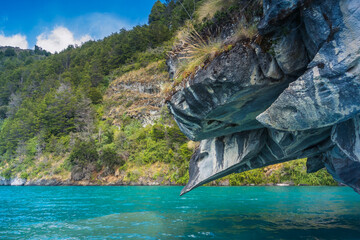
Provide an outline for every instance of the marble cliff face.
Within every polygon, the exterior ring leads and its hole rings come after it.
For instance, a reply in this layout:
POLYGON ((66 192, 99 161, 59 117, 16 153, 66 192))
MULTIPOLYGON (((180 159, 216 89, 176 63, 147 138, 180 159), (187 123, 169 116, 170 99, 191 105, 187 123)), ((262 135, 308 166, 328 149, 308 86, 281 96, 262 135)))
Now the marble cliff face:
POLYGON ((174 94, 168 103, 169 108, 180 128, 190 139, 202 142, 190 161, 190 180, 182 192, 183 194, 205 183, 235 172, 241 172, 273 164, 306 157, 308 172, 314 172, 324 167, 337 181, 347 185, 360 193, 360 29, 360 1, 354 0, 263 0, 264 15, 258 25, 258 33, 266 38, 271 45, 266 49, 254 42, 247 44, 238 43, 230 50, 215 58, 206 68, 200 70, 188 81, 186 85, 174 94))

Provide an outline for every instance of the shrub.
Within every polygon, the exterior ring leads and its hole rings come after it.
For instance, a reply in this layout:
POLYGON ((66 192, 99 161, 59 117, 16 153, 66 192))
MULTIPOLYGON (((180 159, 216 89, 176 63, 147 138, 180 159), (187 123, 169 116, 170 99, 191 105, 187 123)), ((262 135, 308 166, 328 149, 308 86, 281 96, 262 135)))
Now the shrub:
POLYGON ((169 127, 168 128, 167 126, 166 131, 170 142, 174 144, 174 143, 178 143, 182 144, 186 142, 187 141, 187 137, 183 134, 177 125, 169 127))
POLYGON ((113 146, 106 145, 108 146, 104 146, 103 148, 100 152, 100 157, 99 155, 102 164, 107 167, 112 168, 118 165, 119 166, 123 166, 125 163, 125 161, 118 155, 113 146))
POLYGON ((29 176, 29 174, 25 172, 23 172, 22 174, 21 172, 20 178, 25 179, 27 179, 29 176))
POLYGON ((291 181, 295 183, 296 185, 300 184, 317 185, 337 185, 337 184, 333 178, 327 173, 325 169, 323 169, 317 172, 308 174, 306 171, 306 159, 299 159, 301 160, 297 160, 283 163, 282 168, 278 170, 278 174, 280 174, 280 181, 284 182, 285 181, 291 181))
POLYGON ((338 185, 335 181, 331 176, 325 169, 321 169, 321 170, 315 173, 310 174, 306 173, 306 159, 300 159, 270 166, 263 168, 255 169, 245 172, 232 174, 224 178, 229 178, 230 185, 262 184, 273 183, 273 184, 287 182, 292 182, 296 185, 302 184, 313 185, 338 185))
POLYGON ((130 156, 130 160, 134 161, 139 164, 145 164, 159 162, 163 162, 167 163, 171 162, 174 158, 174 153, 172 149, 168 147, 166 141, 164 140, 157 140, 155 141, 150 138, 148 138, 141 142, 142 148, 139 149, 130 156))
POLYGON ((101 103, 103 99, 102 96, 101 92, 96 88, 92 87, 94 88, 91 88, 88 94, 88 96, 93 104, 97 104, 101 103))
POLYGON ((74 166, 76 165, 82 167, 88 164, 88 163, 95 162, 97 161, 99 157, 96 148, 95 143, 92 141, 77 141, 75 145, 72 150, 68 159, 71 165, 74 166))
POLYGON ((69 151, 70 139, 70 135, 66 135, 59 137, 57 137, 53 135, 51 135, 46 146, 46 151, 49 152, 54 153, 57 155, 61 155, 69 151))
POLYGON ((156 125, 153 125, 150 132, 150 136, 152 139, 156 141, 158 139, 164 139, 165 135, 165 127, 163 125, 159 124, 154 124, 156 125))
POLYGON ((60 174, 63 170, 64 169, 63 166, 61 166, 57 168, 53 171, 53 174, 58 175, 56 174, 60 174))
POLYGON ((126 135, 126 136, 130 136, 137 132, 142 126, 140 121, 134 120, 133 121, 129 121, 131 122, 124 127, 124 131, 126 135))
POLYGON ((184 162, 188 161, 191 157, 193 153, 193 150, 189 149, 188 144, 189 143, 185 143, 183 144, 182 144, 179 150, 180 156, 183 162, 184 162))
POLYGON ((5 179, 10 179, 12 175, 12 169, 10 168, 8 168, 4 170, 2 174, 5 179))
POLYGON ((130 182, 135 182, 140 178, 141 174, 142 173, 137 170, 133 170, 135 171, 128 172, 126 176, 126 180, 128 180, 130 182))
POLYGON ((35 137, 27 141, 27 143, 26 147, 27 153, 28 155, 33 156, 37 153, 37 149, 39 140, 38 137, 35 137))

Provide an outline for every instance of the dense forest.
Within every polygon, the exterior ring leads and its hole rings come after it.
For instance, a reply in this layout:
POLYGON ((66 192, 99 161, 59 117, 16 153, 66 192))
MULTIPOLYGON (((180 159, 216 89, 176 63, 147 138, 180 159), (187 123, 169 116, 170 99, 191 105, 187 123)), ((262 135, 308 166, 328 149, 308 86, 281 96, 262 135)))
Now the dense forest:
MULTIPOLYGON (((188 0, 168 0, 163 3, 158 1, 154 4, 148 19, 148 24, 137 26, 129 30, 123 29, 99 41, 89 41, 80 46, 71 46, 59 53, 52 54, 36 46, 34 50, 23 50, 16 48, 0 47, 0 176, 8 179, 15 177, 31 180, 48 179, 56 179, 63 182, 83 184, 185 184, 188 179, 188 162, 198 143, 187 140, 170 116, 164 101, 174 81, 167 72, 166 58, 184 25, 193 22, 196 30, 205 32, 213 29, 236 10, 236 1, 230 1, 233 5, 226 4, 220 8, 216 8, 214 14, 198 21, 194 19, 203 5, 210 1, 188 0)), ((220 184, 226 183, 232 185, 274 183, 288 181, 297 184, 336 184, 324 170, 306 175, 305 161, 301 160, 239 174, 234 174, 215 183, 220 184)))

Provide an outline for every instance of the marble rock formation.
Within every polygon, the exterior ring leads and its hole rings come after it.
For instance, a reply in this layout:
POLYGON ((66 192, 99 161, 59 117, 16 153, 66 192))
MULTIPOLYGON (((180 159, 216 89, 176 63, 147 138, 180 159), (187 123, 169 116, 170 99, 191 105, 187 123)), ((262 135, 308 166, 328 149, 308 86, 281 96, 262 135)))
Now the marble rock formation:
POLYGON ((263 0, 264 15, 258 25, 258 32, 271 43, 270 51, 255 43, 247 44, 238 44, 231 50, 218 56, 205 68, 199 70, 188 82, 185 87, 176 92, 168 103, 169 108, 180 128, 190 139, 202 142, 190 160, 190 180, 181 193, 183 194, 196 187, 234 172, 239 172, 300 158, 308 158, 307 162, 308 172, 315 172, 324 167, 337 181, 347 185, 360 193, 360 29, 360 2, 356 0, 263 0))

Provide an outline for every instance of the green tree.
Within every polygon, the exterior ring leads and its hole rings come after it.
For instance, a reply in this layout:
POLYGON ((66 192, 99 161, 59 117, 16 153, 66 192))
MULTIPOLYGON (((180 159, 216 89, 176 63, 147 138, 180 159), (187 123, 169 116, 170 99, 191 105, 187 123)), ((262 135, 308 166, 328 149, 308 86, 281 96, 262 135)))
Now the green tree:
POLYGON ((61 85, 56 91, 49 92, 44 98, 40 106, 39 113, 40 123, 41 125, 47 133, 48 136, 53 135, 66 134, 70 132, 75 130, 76 99, 70 87, 65 85, 61 85))
POLYGON ((155 21, 163 21, 165 20, 165 16, 164 14, 166 10, 166 6, 158 0, 159 1, 156 1, 152 8, 151 12, 148 18, 148 20, 149 24, 150 24, 155 21))
POLYGON ((125 161, 120 157, 116 151, 113 146, 112 146, 106 145, 108 146, 104 146, 102 150, 100 152, 100 159, 102 164, 109 168, 113 168, 116 166, 121 166, 125 164, 125 161))
POLYGON ((5 56, 8 57, 16 56, 16 53, 14 49, 12 48, 7 48, 4 53, 5 56))
POLYGON ((76 166, 83 167, 89 163, 96 162, 99 158, 98 152, 97 152, 95 142, 90 140, 91 141, 77 141, 71 152, 68 160, 72 166, 76 166))

